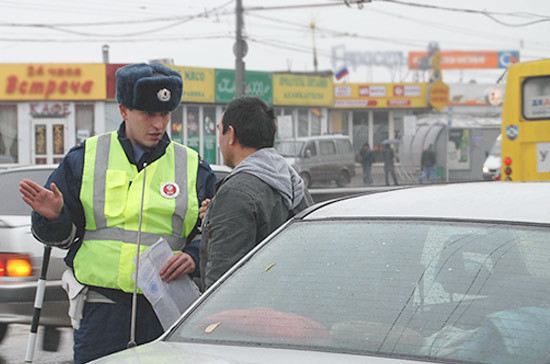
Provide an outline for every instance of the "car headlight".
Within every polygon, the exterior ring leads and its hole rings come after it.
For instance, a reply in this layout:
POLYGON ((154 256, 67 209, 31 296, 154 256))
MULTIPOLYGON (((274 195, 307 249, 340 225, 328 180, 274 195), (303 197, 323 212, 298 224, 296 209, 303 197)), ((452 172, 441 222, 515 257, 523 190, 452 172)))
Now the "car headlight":
POLYGON ((483 166, 482 171, 482 172, 487 174, 488 172, 489 174, 489 168, 487 166, 483 166))

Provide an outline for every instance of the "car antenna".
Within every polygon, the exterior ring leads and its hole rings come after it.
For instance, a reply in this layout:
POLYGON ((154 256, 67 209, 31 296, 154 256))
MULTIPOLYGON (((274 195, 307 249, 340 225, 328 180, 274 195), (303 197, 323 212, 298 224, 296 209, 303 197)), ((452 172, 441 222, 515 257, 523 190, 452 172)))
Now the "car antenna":
POLYGON ((139 267, 139 260, 141 241, 141 232, 143 213, 144 196, 145 190, 146 174, 146 170, 147 164, 145 161, 143 164, 143 184, 142 189, 140 211, 138 227, 137 240, 137 252, 135 264, 136 268, 135 273, 134 286, 132 300, 131 322, 130 335, 130 340, 127 345, 127 348, 132 348, 136 346, 135 335, 136 329, 137 299, 137 287, 139 267))

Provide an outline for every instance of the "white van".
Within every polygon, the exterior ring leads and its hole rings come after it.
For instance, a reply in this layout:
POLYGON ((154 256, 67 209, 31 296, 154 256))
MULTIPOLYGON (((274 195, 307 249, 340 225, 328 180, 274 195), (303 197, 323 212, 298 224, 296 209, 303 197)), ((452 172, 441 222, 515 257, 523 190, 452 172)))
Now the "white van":
POLYGON ((351 141, 349 137, 342 135, 326 135, 322 136, 301 137, 292 139, 281 139, 275 142, 275 148, 300 175, 308 188, 312 183, 319 182, 326 183, 334 181, 340 187, 346 186, 355 174, 355 165, 354 154, 351 141))
POLYGON ((488 155, 484 163, 482 168, 482 172, 484 180, 500 180, 501 160, 501 134, 499 134, 488 155))

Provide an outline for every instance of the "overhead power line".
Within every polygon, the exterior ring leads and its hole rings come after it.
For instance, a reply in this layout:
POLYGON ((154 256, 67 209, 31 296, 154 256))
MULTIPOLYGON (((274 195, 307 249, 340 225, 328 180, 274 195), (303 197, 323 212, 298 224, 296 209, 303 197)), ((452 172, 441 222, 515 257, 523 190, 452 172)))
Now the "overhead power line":
POLYGON ((479 10, 459 8, 446 7, 435 5, 424 4, 407 2, 399 0, 376 0, 380 1, 402 5, 440 10, 476 14, 483 15, 496 22, 503 25, 517 27, 526 26, 542 22, 550 21, 550 17, 532 13, 526 12, 489 12, 485 10, 479 10), (496 16, 532 17, 539 19, 531 21, 525 23, 517 24, 506 23, 501 21, 496 18, 496 16))
POLYGON ((231 0, 217 7, 192 15, 169 17, 161 17, 138 20, 116 21, 109 21, 82 23, 59 23, 55 24, 35 23, 0 23, 0 27, 15 27, 38 28, 48 29, 56 31, 86 36, 122 37, 148 34, 177 26, 183 23, 199 18, 205 18, 211 15, 224 15, 234 13, 234 11, 219 13, 217 12, 234 1, 231 0), (70 27, 110 26, 116 26, 132 24, 139 24, 161 22, 173 21, 174 23, 156 28, 143 31, 122 34, 118 33, 102 34, 84 32, 66 29, 64 28, 70 27))

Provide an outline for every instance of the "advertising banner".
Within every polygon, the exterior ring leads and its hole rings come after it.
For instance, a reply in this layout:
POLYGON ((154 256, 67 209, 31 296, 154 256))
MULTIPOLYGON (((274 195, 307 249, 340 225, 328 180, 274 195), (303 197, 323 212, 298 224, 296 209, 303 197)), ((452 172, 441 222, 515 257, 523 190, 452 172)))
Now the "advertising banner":
POLYGON ((0 69, 0 100, 102 100, 106 99, 106 71, 105 64, 1 64, 0 69))
POLYGON ((166 66, 180 73, 183 79, 183 85, 182 102, 193 102, 214 103, 215 98, 214 93, 214 69, 205 68, 187 67, 171 65, 166 66))
MULTIPOLYGON (((270 105, 273 103, 273 89, 272 74, 268 72, 252 71, 245 71, 245 93, 251 96, 255 96, 261 99, 270 105)), ((226 69, 215 69, 215 95, 216 103, 228 103, 235 98, 235 79, 234 70, 226 69)))
POLYGON ((319 106, 332 107, 333 103, 333 82, 332 77, 286 74, 273 74, 273 85, 274 89, 273 100, 274 105, 303 106, 319 106))
MULTIPOLYGON (((490 69, 507 68, 510 64, 519 63, 519 51, 513 51, 506 50, 502 51, 440 51, 440 69, 490 69)), ((419 52, 409 52, 409 69, 425 69, 429 68, 428 52, 423 51, 419 52)))
POLYGON ((374 83, 370 84, 356 83, 349 83, 347 84, 339 84, 334 86, 334 107, 339 108, 427 108, 427 83, 374 83))

